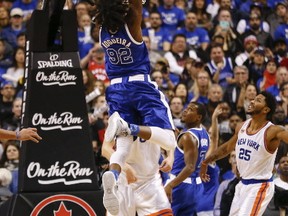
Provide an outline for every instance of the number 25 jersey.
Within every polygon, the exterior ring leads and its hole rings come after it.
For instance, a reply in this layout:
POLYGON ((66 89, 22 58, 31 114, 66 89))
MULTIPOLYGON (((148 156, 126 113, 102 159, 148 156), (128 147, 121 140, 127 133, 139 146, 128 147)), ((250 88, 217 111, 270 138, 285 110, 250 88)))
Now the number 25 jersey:
POLYGON ((237 167, 239 171, 240 175, 243 179, 270 179, 272 176, 272 172, 274 165, 276 155, 277 151, 273 152, 269 152, 265 142, 267 129, 273 124, 271 122, 267 122, 259 131, 253 134, 247 134, 247 129, 250 125, 251 119, 245 121, 240 130, 238 134, 238 139, 236 145, 236 155, 237 167))
POLYGON ((104 25, 100 29, 99 36, 100 34, 100 45, 104 48, 105 52, 105 65, 107 74, 110 79, 141 74, 150 74, 150 63, 149 58, 148 51, 144 42, 138 42, 134 39, 130 33, 128 26, 125 23, 115 34, 111 34, 104 25))

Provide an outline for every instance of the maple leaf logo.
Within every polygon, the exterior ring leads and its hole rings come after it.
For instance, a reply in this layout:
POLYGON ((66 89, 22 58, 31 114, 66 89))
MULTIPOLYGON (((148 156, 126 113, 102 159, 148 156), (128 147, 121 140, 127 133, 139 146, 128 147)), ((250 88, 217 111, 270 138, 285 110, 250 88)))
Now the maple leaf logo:
POLYGON ((63 202, 61 202, 61 203, 58 210, 56 211, 54 211, 54 216, 72 216, 72 212, 71 210, 67 210, 67 209, 63 202))

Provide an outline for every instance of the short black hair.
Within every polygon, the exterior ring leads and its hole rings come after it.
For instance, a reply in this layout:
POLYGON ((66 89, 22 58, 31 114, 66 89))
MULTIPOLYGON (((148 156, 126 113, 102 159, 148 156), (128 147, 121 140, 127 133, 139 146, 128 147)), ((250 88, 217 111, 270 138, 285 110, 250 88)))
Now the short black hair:
POLYGON ((276 101, 274 96, 270 93, 266 91, 263 91, 259 93, 265 97, 265 101, 268 108, 269 106, 270 110, 269 113, 267 115, 266 119, 271 121, 276 108, 276 101))
POLYGON ((174 43, 176 39, 176 38, 180 37, 185 38, 186 41, 187 39, 187 38, 185 34, 177 33, 179 34, 175 34, 172 39, 172 43, 174 43))
POLYGON ((198 109, 197 107, 197 113, 202 116, 201 121, 202 122, 203 122, 205 118, 207 113, 205 105, 201 103, 197 102, 189 102, 196 105, 197 105, 198 109))

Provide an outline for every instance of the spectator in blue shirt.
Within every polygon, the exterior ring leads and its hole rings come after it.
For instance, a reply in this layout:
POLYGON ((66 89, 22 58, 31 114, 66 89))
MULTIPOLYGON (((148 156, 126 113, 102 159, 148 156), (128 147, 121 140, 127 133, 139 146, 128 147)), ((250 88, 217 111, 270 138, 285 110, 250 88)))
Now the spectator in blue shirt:
POLYGON ((161 15, 160 16, 159 12, 155 11, 156 12, 151 12, 149 18, 151 27, 143 29, 142 34, 143 32, 143 36, 148 36, 151 42, 151 48, 152 50, 163 51, 169 51, 170 47, 170 43, 171 39, 169 37, 169 33, 161 26, 162 24, 161 15))
POLYGON ((163 0, 163 6, 159 6, 158 9, 161 15, 162 21, 163 22, 162 26, 169 31, 169 33, 173 35, 177 28, 183 26, 185 18, 185 12, 181 9, 175 6, 174 4, 174 0, 163 0))
POLYGON ((23 22, 23 17, 24 13, 23 13, 22 9, 18 8, 13 8, 10 13, 10 26, 7 27, 3 29, 1 33, 1 37, 4 39, 14 48, 17 46, 17 37, 21 32, 25 32, 26 28, 23 22))
POLYGON ((185 27, 182 28, 176 31, 176 34, 183 34, 186 36, 187 42, 189 46, 195 49, 199 49, 206 50, 210 41, 210 39, 207 30, 201 27, 197 27, 197 19, 196 14, 192 12, 188 12, 186 16, 185 23, 185 27))

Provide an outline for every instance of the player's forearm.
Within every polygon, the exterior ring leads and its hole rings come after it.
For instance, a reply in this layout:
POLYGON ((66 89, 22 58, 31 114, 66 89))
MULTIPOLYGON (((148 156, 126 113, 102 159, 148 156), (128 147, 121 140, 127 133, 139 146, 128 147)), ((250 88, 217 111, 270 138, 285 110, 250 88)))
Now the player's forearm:
POLYGON ((3 139, 11 140, 15 140, 17 139, 16 134, 16 132, 15 131, 11 131, 2 129, 0 129, 0 138, 3 139))
POLYGON ((195 166, 191 165, 186 165, 180 173, 178 174, 176 178, 174 178, 170 183, 169 181, 169 185, 173 188, 177 186, 181 183, 195 171, 195 166))
POLYGON ((232 150, 231 151, 228 147, 228 145, 224 145, 220 146, 217 150, 213 152, 206 158, 205 159, 202 163, 207 164, 211 163, 212 162, 216 161, 222 158, 223 158, 229 154, 232 150))

